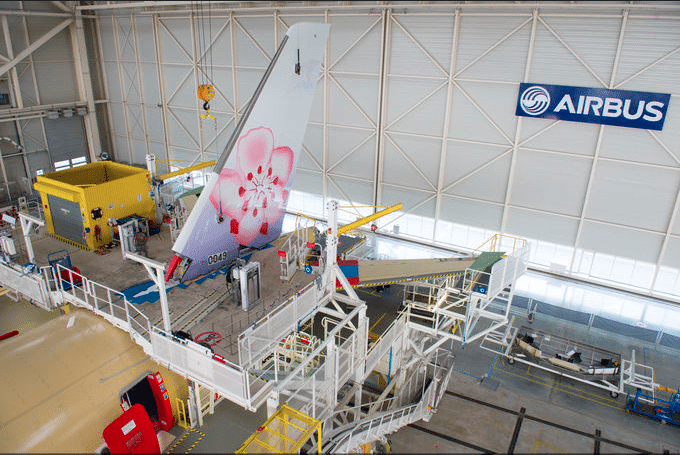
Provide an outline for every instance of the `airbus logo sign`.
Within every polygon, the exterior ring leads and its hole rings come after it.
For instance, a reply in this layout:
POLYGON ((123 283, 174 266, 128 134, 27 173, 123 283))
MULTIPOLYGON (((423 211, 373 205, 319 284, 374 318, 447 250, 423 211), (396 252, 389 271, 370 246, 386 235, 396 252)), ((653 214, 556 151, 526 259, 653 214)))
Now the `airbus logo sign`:
POLYGON ((541 86, 531 86, 522 92, 520 99, 520 106, 525 113, 531 116, 537 116, 543 114, 548 108, 551 100, 549 92, 541 86))
POLYGON ((671 94, 665 94, 619 90, 528 83, 521 83, 518 96, 516 115, 521 116, 600 124, 654 130, 662 130, 671 94))

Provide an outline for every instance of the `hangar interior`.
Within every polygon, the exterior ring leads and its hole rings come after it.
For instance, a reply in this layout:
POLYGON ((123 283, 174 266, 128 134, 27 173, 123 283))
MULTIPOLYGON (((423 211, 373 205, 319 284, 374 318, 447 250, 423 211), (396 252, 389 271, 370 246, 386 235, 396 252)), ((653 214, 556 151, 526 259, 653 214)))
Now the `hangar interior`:
POLYGON ((163 374, 177 425, 158 434, 163 452, 303 451, 488 452, 680 452, 677 426, 680 422, 680 112, 680 2, 197 2, 15 1, 0 7, 0 200, 3 261, 0 266, 2 333, 20 332, 0 342, 3 381, 15 392, 1 406, 0 451, 102 451, 104 428, 121 414, 122 393, 147 374, 163 374), (161 279, 173 257, 172 247, 211 174, 240 133, 280 46, 295 23, 331 25, 304 136, 296 155, 281 237, 268 249, 252 249, 240 269, 245 287, 236 289, 224 268, 188 283, 166 283, 161 279), (524 84, 572 92, 574 99, 549 115, 522 113, 524 84), (275 433, 276 418, 298 419, 297 436, 265 440, 257 437, 275 433), (308 262, 310 233, 323 232, 323 256, 308 262), (577 88, 590 90, 583 118, 577 88), (62 364, 72 365, 71 374, 49 375, 62 364), (117 349, 89 340, 95 332, 117 349), (46 396, 30 392, 48 383, 46 396), (214 91, 208 100, 200 96, 207 85, 214 91), (363 227, 341 228, 360 219, 363 227), (392 212, 371 218, 385 206, 392 212), (182 345, 176 333, 190 334, 182 345), (74 417, 82 424, 66 430, 74 417), (36 384, 25 378, 40 372, 36 384))

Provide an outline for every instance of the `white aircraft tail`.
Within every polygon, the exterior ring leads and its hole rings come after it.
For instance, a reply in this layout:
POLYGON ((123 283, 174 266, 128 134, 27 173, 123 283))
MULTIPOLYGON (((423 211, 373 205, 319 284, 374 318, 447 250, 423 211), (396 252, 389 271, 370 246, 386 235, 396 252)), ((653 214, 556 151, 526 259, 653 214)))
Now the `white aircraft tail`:
POLYGON ((279 236, 297 161, 301 148, 331 25, 319 23, 300 23, 292 26, 281 43, 229 141, 209 176, 209 179, 173 247, 175 254, 166 273, 166 281, 173 277, 184 281, 229 264, 238 254, 239 246, 262 247, 279 236))

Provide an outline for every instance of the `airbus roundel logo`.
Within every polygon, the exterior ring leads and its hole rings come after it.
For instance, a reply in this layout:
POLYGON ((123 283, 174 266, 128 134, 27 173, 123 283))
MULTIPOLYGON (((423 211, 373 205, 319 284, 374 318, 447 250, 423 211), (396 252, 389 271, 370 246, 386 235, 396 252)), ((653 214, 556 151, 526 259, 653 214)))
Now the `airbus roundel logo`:
POLYGON ((523 111, 529 115, 536 116, 543 114, 548 108, 550 104, 550 96, 548 92, 545 88, 538 86, 531 86, 523 92, 520 98, 520 104, 523 111))

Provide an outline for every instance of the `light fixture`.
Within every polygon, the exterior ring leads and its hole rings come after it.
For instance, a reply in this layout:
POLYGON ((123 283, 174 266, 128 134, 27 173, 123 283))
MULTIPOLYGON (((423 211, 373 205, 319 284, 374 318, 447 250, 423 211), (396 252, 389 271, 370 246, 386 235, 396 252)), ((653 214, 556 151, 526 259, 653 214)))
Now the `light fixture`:
POLYGON ((77 106, 76 111, 77 115, 81 116, 85 116, 87 113, 87 108, 82 106, 78 107, 77 106))
POLYGON ((46 117, 51 120, 55 120, 59 118, 59 112, 54 110, 49 110, 47 111, 47 115, 46 117))
POLYGON ((62 112, 63 117, 68 118, 72 117, 73 115, 73 109, 71 108, 64 108, 62 112))

